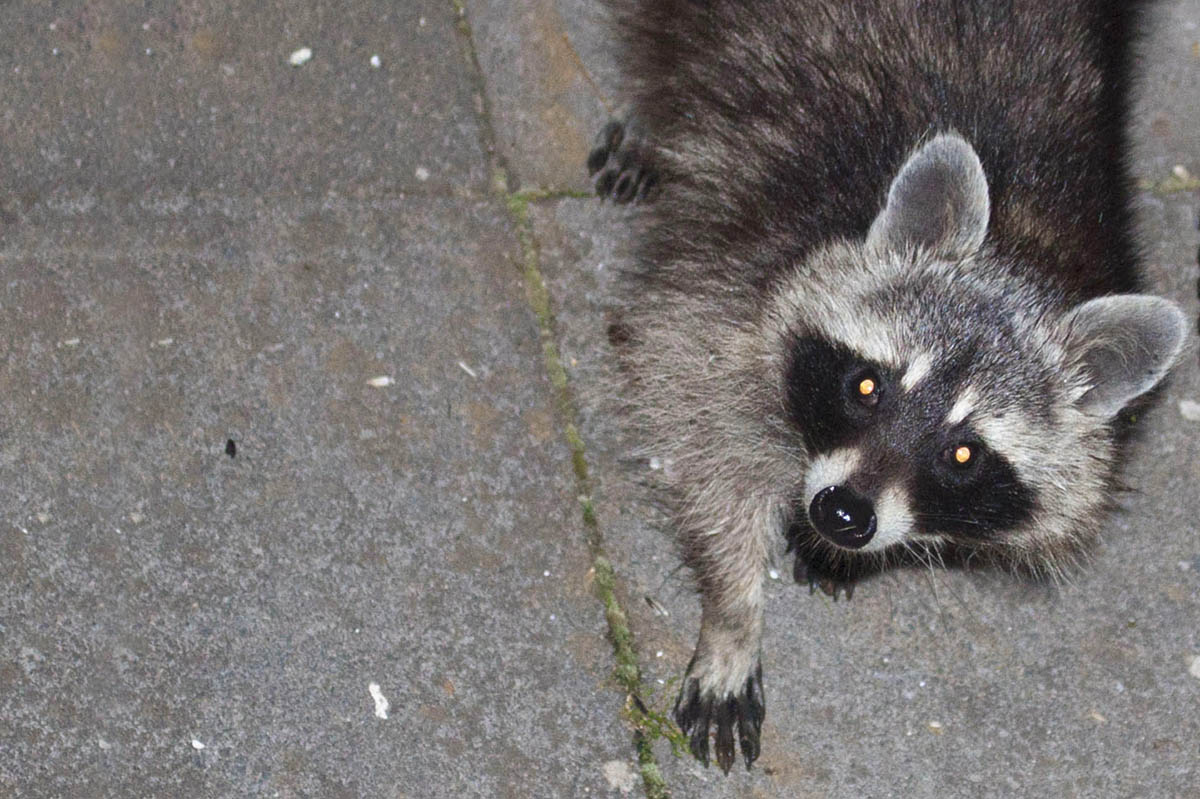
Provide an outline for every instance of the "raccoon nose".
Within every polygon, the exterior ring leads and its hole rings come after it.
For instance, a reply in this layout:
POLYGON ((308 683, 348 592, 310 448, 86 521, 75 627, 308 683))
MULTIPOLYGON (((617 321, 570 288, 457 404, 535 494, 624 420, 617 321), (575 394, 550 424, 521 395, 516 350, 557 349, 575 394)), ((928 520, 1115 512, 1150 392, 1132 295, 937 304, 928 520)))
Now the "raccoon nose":
POLYGON ((851 489, 841 486, 830 486, 821 490, 812 501, 809 511, 810 518, 817 531, 836 545, 851 549, 860 548, 868 543, 876 531, 876 518, 872 503, 851 489))

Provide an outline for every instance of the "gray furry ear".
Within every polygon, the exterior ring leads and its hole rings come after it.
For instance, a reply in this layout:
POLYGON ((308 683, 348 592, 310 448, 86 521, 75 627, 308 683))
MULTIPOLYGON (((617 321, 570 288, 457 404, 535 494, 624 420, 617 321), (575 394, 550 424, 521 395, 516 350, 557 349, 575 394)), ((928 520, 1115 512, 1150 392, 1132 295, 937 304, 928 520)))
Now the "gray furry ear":
POLYGON ((867 245, 879 251, 900 251, 913 246, 923 247, 948 260, 972 255, 981 245, 986 234, 990 210, 987 181, 980 161, 973 147, 956 133, 944 133, 936 136, 910 156, 891 184, 885 207, 873 221, 867 237, 867 245))
POLYGON ((1077 401, 1078 406, 1088 414, 1105 419, 1111 418, 1132 400, 1153 388, 1173 366, 1182 349, 1187 326, 1184 314, 1175 304, 1162 298, 1144 295, 1115 295, 1094 299, 1075 308, 1060 323, 1065 339, 1067 360, 1083 370, 1089 387, 1077 401))

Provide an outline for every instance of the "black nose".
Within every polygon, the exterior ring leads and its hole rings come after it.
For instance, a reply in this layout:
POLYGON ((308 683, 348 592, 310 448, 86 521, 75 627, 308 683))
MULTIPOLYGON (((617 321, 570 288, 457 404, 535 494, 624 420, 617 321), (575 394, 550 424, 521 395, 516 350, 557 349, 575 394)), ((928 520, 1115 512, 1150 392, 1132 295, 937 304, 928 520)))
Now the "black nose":
POLYGON ((860 548, 868 543, 876 532, 876 518, 872 503, 849 488, 838 486, 830 486, 821 490, 814 499, 809 510, 810 519, 818 532, 836 545, 851 549, 860 548))

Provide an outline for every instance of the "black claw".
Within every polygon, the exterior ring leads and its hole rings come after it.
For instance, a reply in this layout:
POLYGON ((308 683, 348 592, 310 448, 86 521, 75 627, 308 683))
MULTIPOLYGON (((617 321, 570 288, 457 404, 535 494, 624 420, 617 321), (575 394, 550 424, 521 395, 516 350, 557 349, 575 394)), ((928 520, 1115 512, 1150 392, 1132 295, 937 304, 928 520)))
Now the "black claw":
POLYGON ((653 190, 657 184, 657 177, 652 173, 648 173, 640 182, 640 187, 635 200, 638 202, 643 202, 648 200, 653 190))
POLYGON ((621 172, 611 195, 615 201, 621 203, 627 202, 631 198, 633 193, 631 189, 635 184, 634 176, 627 172, 621 172))
POLYGON ((709 744, 710 732, 714 738, 714 752, 717 765, 728 775, 736 756, 739 746, 748 770, 761 752, 761 732, 765 711, 761 664, 748 679, 741 693, 718 699, 709 692, 701 696, 698 679, 692 678, 687 680, 676 702, 674 717, 680 728, 689 739, 689 747, 693 755, 707 766, 709 762, 709 744), (734 738, 735 724, 737 735, 737 747, 734 738))
POLYGON ((855 582, 853 578, 839 576, 828 573, 798 555, 796 555, 793 566, 793 577, 798 584, 808 586, 810 595, 819 589, 836 602, 840 591, 848 602, 854 594, 855 582))
POLYGON ((589 154, 586 163, 589 176, 593 176, 605 166, 609 156, 609 151, 601 147, 596 147, 589 154))
POLYGON ((612 155, 619 149, 624 137, 624 127, 621 122, 611 121, 605 125, 597 139, 596 145, 589 154, 587 161, 588 176, 594 175, 604 167, 612 155))
POLYGON ((676 722, 684 733, 688 734, 698 718, 699 710, 699 684, 697 679, 689 679, 679 694, 673 713, 676 722))
POLYGON ((723 702, 716 702, 714 718, 715 726, 715 754, 717 763, 724 773, 728 774, 735 757, 735 750, 733 732, 733 723, 738 714, 738 703, 735 698, 731 697, 723 702))
POLYGON ((616 181, 617 175, 615 172, 605 170, 596 180, 596 192, 598 196, 605 197, 609 196, 616 181))
POLYGON ((709 763, 709 731, 712 717, 713 705, 711 698, 701 703, 697 717, 697 723, 692 732, 690 747, 693 755, 707 767, 709 763))

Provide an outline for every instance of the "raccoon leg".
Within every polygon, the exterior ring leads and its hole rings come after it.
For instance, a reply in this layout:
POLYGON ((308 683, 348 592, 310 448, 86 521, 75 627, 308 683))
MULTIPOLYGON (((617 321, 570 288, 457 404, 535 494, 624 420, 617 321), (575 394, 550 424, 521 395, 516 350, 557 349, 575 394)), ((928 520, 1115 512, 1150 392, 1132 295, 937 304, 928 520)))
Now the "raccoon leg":
POLYGON ((596 145, 587 158, 588 173, 593 177, 597 195, 621 204, 648 200, 658 181, 658 174, 652 163, 651 149, 635 131, 636 126, 631 122, 613 120, 606 124, 597 138, 596 145))
POLYGON ((688 736, 692 754, 707 766, 709 759, 710 729, 715 735, 715 758, 720 767, 727 775, 735 759, 734 728, 747 770, 759 755, 761 730, 765 712, 760 648, 763 610, 760 605, 732 615, 705 606, 699 641, 674 709, 674 717, 681 730, 688 736))
MULTIPOLYGON (((767 568, 769 536, 778 524, 777 506, 758 498, 741 503, 722 502, 722 509, 700 514, 698 507, 682 529, 695 531, 683 541, 687 561, 694 568, 701 591, 702 617, 699 639, 674 709, 675 720, 690 739, 691 753, 707 765, 710 731, 715 735, 715 754, 717 763, 727 774, 735 759, 735 732, 747 769, 759 755, 761 730, 765 712, 761 662, 764 599, 763 586, 767 568), (718 532, 702 520, 722 519, 718 532)), ((712 496, 729 496, 717 490, 712 496)))

